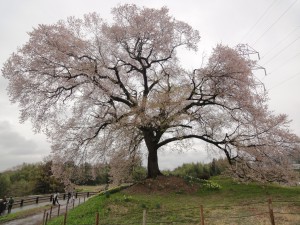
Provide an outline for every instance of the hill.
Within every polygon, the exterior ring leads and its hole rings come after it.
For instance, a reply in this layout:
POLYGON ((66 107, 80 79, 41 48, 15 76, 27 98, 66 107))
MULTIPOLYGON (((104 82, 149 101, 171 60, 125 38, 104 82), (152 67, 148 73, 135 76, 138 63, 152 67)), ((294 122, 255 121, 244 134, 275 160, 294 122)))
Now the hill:
MULTIPOLYGON (((176 224, 200 224, 200 205, 202 205, 204 210, 205 224, 241 224, 245 225, 249 224, 270 224, 268 204, 268 199, 272 197, 276 224, 300 224, 300 187, 284 187, 276 185, 262 185, 253 183, 247 184, 240 184, 235 182, 230 179, 221 177, 215 177, 211 183, 204 183, 192 182, 188 179, 170 178, 165 177, 154 180, 148 180, 116 193, 108 193, 96 196, 92 198, 82 205, 69 212, 67 219, 67 224, 95 224, 96 213, 99 213, 100 220, 99 224, 141 224, 143 219, 143 211, 147 210, 147 224, 171 224, 172 222, 176 224), (215 182, 220 185, 221 189, 215 188, 215 182), (174 185, 170 182, 173 181, 174 185)), ((49 225, 62 224, 63 217, 52 220, 48 223, 49 225)))

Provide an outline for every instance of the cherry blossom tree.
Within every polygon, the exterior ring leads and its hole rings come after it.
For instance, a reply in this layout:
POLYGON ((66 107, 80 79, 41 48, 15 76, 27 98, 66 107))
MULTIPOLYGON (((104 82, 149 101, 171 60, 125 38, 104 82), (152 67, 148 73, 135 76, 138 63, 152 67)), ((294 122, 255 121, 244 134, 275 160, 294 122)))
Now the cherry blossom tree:
POLYGON ((8 92, 12 102, 18 103, 21 110, 21 121, 31 120, 35 131, 45 132, 51 141, 53 153, 63 160, 72 160, 78 162, 98 160, 109 161, 119 155, 133 161, 143 149, 147 149, 148 163, 148 177, 155 177, 161 174, 158 164, 158 152, 174 146, 179 148, 192 141, 198 139, 223 152, 232 166, 232 173, 239 178, 266 181, 287 181, 296 178, 291 169, 290 157, 299 153, 299 138, 289 131, 287 115, 275 115, 267 108, 267 93, 252 73, 255 62, 248 59, 236 49, 221 45, 217 45, 205 65, 192 71, 186 70, 180 63, 176 52, 180 48, 197 51, 197 45, 200 39, 199 33, 186 23, 175 19, 169 15, 167 8, 154 9, 125 4, 112 9, 113 22, 107 23, 96 13, 89 14, 80 19, 72 17, 51 25, 40 25, 29 33, 30 40, 7 60, 2 70, 3 76, 9 80, 8 92))

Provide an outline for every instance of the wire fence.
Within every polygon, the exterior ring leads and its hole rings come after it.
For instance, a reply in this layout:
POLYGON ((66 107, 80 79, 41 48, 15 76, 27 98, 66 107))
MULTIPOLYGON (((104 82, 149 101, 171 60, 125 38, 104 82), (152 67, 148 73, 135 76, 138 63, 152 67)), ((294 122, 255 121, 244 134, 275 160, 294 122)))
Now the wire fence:
MULTIPOLYGON (((87 193, 78 194, 74 199, 69 201, 66 205, 62 205, 58 204, 59 205, 54 205, 50 206, 50 208, 44 210, 42 225, 46 225, 52 218, 57 217, 63 215, 64 217, 64 221, 67 221, 66 220, 68 215, 68 211, 71 209, 74 209, 74 207, 81 204, 85 202, 87 198, 91 197, 93 195, 99 192, 93 192, 93 194, 89 193, 91 192, 85 192, 87 193)), ((65 225, 66 222, 64 222, 65 225)))
MULTIPOLYGON (((245 225, 249 224, 268 224, 272 225, 279 224, 300 224, 300 201, 296 201, 274 200, 273 202, 271 198, 266 201, 262 201, 250 202, 243 204, 206 206, 200 205, 197 207, 184 207, 173 210, 156 209, 139 211, 131 213, 113 213, 112 215, 100 216, 99 212, 95 213, 94 223, 83 223, 81 224, 76 222, 76 225, 143 225, 152 224, 163 225, 167 224, 186 225, 198 224, 196 225, 231 224, 241 224, 245 225)), ((72 225, 71 220, 68 224, 68 211, 67 209, 63 215, 64 216, 63 225, 72 225)), ((46 214, 42 225, 47 225, 46 214)))

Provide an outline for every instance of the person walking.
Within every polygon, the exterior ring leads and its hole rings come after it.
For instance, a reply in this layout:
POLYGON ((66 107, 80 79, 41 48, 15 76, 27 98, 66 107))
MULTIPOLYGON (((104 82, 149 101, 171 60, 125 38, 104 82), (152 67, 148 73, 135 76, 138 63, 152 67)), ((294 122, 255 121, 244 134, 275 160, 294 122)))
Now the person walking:
POLYGON ((7 206, 7 200, 5 195, 2 200, 1 198, 0 201, 0 216, 3 212, 3 215, 5 211, 7 206))
POLYGON ((53 205, 56 205, 56 202, 59 206, 60 205, 58 201, 59 194, 57 191, 53 194, 53 198, 52 201, 53 205))
POLYGON ((5 211, 7 207, 7 199, 5 195, 3 198, 4 208, 5 211))
POLYGON ((8 201, 8 202, 7 206, 8 204, 7 210, 8 208, 8 214, 11 213, 11 210, 13 206, 14 200, 12 197, 11 195, 8 201))
POLYGON ((68 192, 67 197, 67 204, 69 204, 69 202, 72 196, 71 192, 68 192))
POLYGON ((54 192, 52 199, 52 204, 55 205, 56 205, 56 192, 54 192))
POLYGON ((5 210, 5 205, 2 198, 1 200, 0 198, 0 217, 5 210))
POLYGON ((56 202, 59 206, 60 204, 58 201, 59 196, 59 192, 56 192, 55 200, 55 204, 56 202))

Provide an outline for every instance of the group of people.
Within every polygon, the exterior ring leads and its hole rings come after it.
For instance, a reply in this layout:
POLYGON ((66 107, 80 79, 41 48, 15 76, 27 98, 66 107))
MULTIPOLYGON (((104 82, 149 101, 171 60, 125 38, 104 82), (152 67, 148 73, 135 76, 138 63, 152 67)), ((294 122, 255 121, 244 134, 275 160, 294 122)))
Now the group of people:
POLYGON ((10 197, 7 202, 6 196, 4 196, 2 200, 1 198, 0 201, 0 215, 2 215, 5 211, 7 207, 8 212, 7 210, 8 215, 11 211, 14 201, 14 200, 11 195, 10 197))
MULTIPOLYGON (((6 196, 4 196, 3 199, 0 199, 0 216, 4 213, 7 208, 7 212, 8 214, 10 213, 14 203, 14 200, 11 195, 7 201, 6 196)), ((70 199, 73 203, 75 201, 75 197, 74 192, 68 192, 67 197, 67 204, 71 203, 70 202, 70 199)), ((56 204, 60 205, 60 204, 58 200, 59 197, 59 193, 57 192, 55 192, 53 196, 52 201, 53 205, 57 205, 56 204)))
MULTIPOLYGON (((14 203, 14 200, 11 195, 7 201, 6 196, 4 196, 3 199, 0 199, 0 216, 4 213, 7 208, 7 212, 8 214, 10 213, 14 203)), ((73 203, 75 201, 75 197, 74 192, 68 192, 67 197, 67 204, 71 203, 70 202, 70 199, 73 203)), ((52 201, 53 205, 57 205, 56 204, 60 205, 59 200, 58 202, 59 194, 58 192, 55 192, 53 195, 52 201)))

